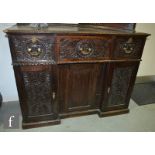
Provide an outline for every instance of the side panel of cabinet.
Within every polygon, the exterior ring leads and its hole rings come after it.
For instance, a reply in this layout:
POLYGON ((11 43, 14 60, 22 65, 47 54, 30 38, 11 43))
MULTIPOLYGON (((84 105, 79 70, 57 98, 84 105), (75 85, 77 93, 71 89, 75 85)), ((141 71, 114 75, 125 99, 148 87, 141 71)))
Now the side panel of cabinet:
POLYGON ((135 82, 137 71, 139 66, 139 62, 124 62, 122 63, 110 63, 108 68, 107 71, 106 88, 103 101, 101 107, 102 111, 115 110, 123 109, 128 108, 128 106, 133 88, 135 82))
POLYGON ((102 93, 101 91, 104 80, 104 74, 106 66, 107 65, 101 64, 67 64, 65 65, 60 65, 59 68, 59 97, 60 109, 60 113, 64 113, 80 111, 88 110, 93 109, 98 109, 99 107, 99 101, 101 97, 102 93))
POLYGON ((23 122, 25 123, 42 121, 51 120, 57 119, 58 115, 58 109, 56 101, 56 74, 56 67, 54 66, 25 66, 21 67, 19 66, 14 67, 14 68, 16 79, 17 86, 20 100, 21 108, 23 116, 23 122))

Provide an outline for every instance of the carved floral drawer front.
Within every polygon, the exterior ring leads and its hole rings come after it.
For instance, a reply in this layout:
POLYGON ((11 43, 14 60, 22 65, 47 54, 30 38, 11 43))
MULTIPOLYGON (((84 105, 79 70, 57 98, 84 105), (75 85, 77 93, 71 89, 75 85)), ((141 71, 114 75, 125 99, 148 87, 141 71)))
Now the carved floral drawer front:
POLYGON ((54 40, 53 36, 37 35, 16 35, 11 37, 12 38, 12 42, 14 46, 13 57, 13 61, 17 63, 19 62, 36 63, 46 63, 46 62, 50 63, 54 63, 54 50, 53 52, 54 44, 54 40))
POLYGON ((136 58, 140 59, 142 54, 144 43, 144 42, 143 38, 135 38, 131 36, 132 37, 117 37, 115 42, 115 46, 113 54, 114 59, 115 58, 134 58, 132 59, 136 58))
POLYGON ((60 61, 63 60, 72 60, 92 59, 104 59, 109 57, 110 52, 110 48, 111 38, 109 37, 106 38, 102 37, 93 37, 79 36, 81 37, 73 36, 75 37, 71 36, 73 37, 60 37, 58 38, 59 50, 59 57, 60 61))

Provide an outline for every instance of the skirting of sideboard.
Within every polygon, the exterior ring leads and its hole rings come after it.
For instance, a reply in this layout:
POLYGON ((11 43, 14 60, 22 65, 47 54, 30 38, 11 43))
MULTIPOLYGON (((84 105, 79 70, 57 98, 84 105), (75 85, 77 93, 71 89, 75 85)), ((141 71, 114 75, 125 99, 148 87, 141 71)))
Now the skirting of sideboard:
POLYGON ((22 122, 22 128, 25 129, 35 128, 40 127, 53 125, 57 125, 61 123, 61 120, 59 119, 55 119, 57 120, 42 121, 29 123, 22 122))
POLYGON ((94 109, 92 110, 80 111, 72 112, 62 113, 64 114, 59 114, 60 118, 61 118, 64 119, 62 118, 76 117, 88 115, 94 114, 98 114, 99 109, 94 109))
POLYGON ((76 117, 83 116, 87 115, 98 114, 99 117, 105 117, 117 115, 122 114, 129 113, 129 109, 122 109, 110 111, 103 112, 99 110, 101 109, 91 109, 93 110, 82 111, 76 112, 72 112, 68 113, 67 111, 67 113, 59 114, 59 118, 61 118, 56 120, 43 121, 37 122, 27 123, 23 122, 22 124, 22 128, 25 129, 35 128, 40 127, 46 126, 55 125, 61 124, 61 120, 59 119, 63 119, 71 117, 76 117))
POLYGON ((104 117, 117 115, 122 114, 129 113, 129 109, 118 109, 120 110, 109 111, 103 112, 99 111, 98 115, 100 116, 98 117, 104 117))

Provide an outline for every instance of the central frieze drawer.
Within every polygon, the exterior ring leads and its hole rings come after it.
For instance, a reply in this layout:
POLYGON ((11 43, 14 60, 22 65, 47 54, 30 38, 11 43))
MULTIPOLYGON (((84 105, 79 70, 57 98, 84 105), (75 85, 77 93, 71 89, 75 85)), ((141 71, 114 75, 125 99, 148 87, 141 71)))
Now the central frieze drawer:
POLYGON ((20 62, 27 63, 41 63, 50 62, 54 62, 55 57, 54 54, 54 36, 50 35, 11 35, 10 38, 11 41, 13 46, 14 46, 12 52, 13 62, 22 63, 20 62))
POLYGON ((65 61, 70 60, 68 61, 75 60, 79 60, 79 61, 95 59, 108 59, 110 56, 110 51, 111 51, 110 47, 111 41, 111 37, 107 36, 105 37, 101 36, 103 37, 83 36, 60 36, 62 37, 58 37, 57 41, 58 45, 59 57, 58 56, 59 61, 65 61))

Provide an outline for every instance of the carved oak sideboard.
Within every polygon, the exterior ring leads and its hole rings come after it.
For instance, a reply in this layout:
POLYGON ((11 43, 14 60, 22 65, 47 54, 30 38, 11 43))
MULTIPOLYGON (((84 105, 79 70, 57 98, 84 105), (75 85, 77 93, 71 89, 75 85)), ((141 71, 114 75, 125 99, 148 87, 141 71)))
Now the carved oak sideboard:
POLYGON ((6 30, 9 41, 11 52, 13 65, 23 119, 22 127, 25 129, 35 127, 49 125, 59 124, 61 118, 64 118, 92 114, 97 114, 101 117, 126 113, 129 112, 128 106, 142 54, 146 39, 149 34, 143 33, 137 33, 133 31, 121 30, 105 29, 94 25, 93 27, 78 25, 54 24, 44 28, 35 28, 28 26, 15 26, 6 30))

